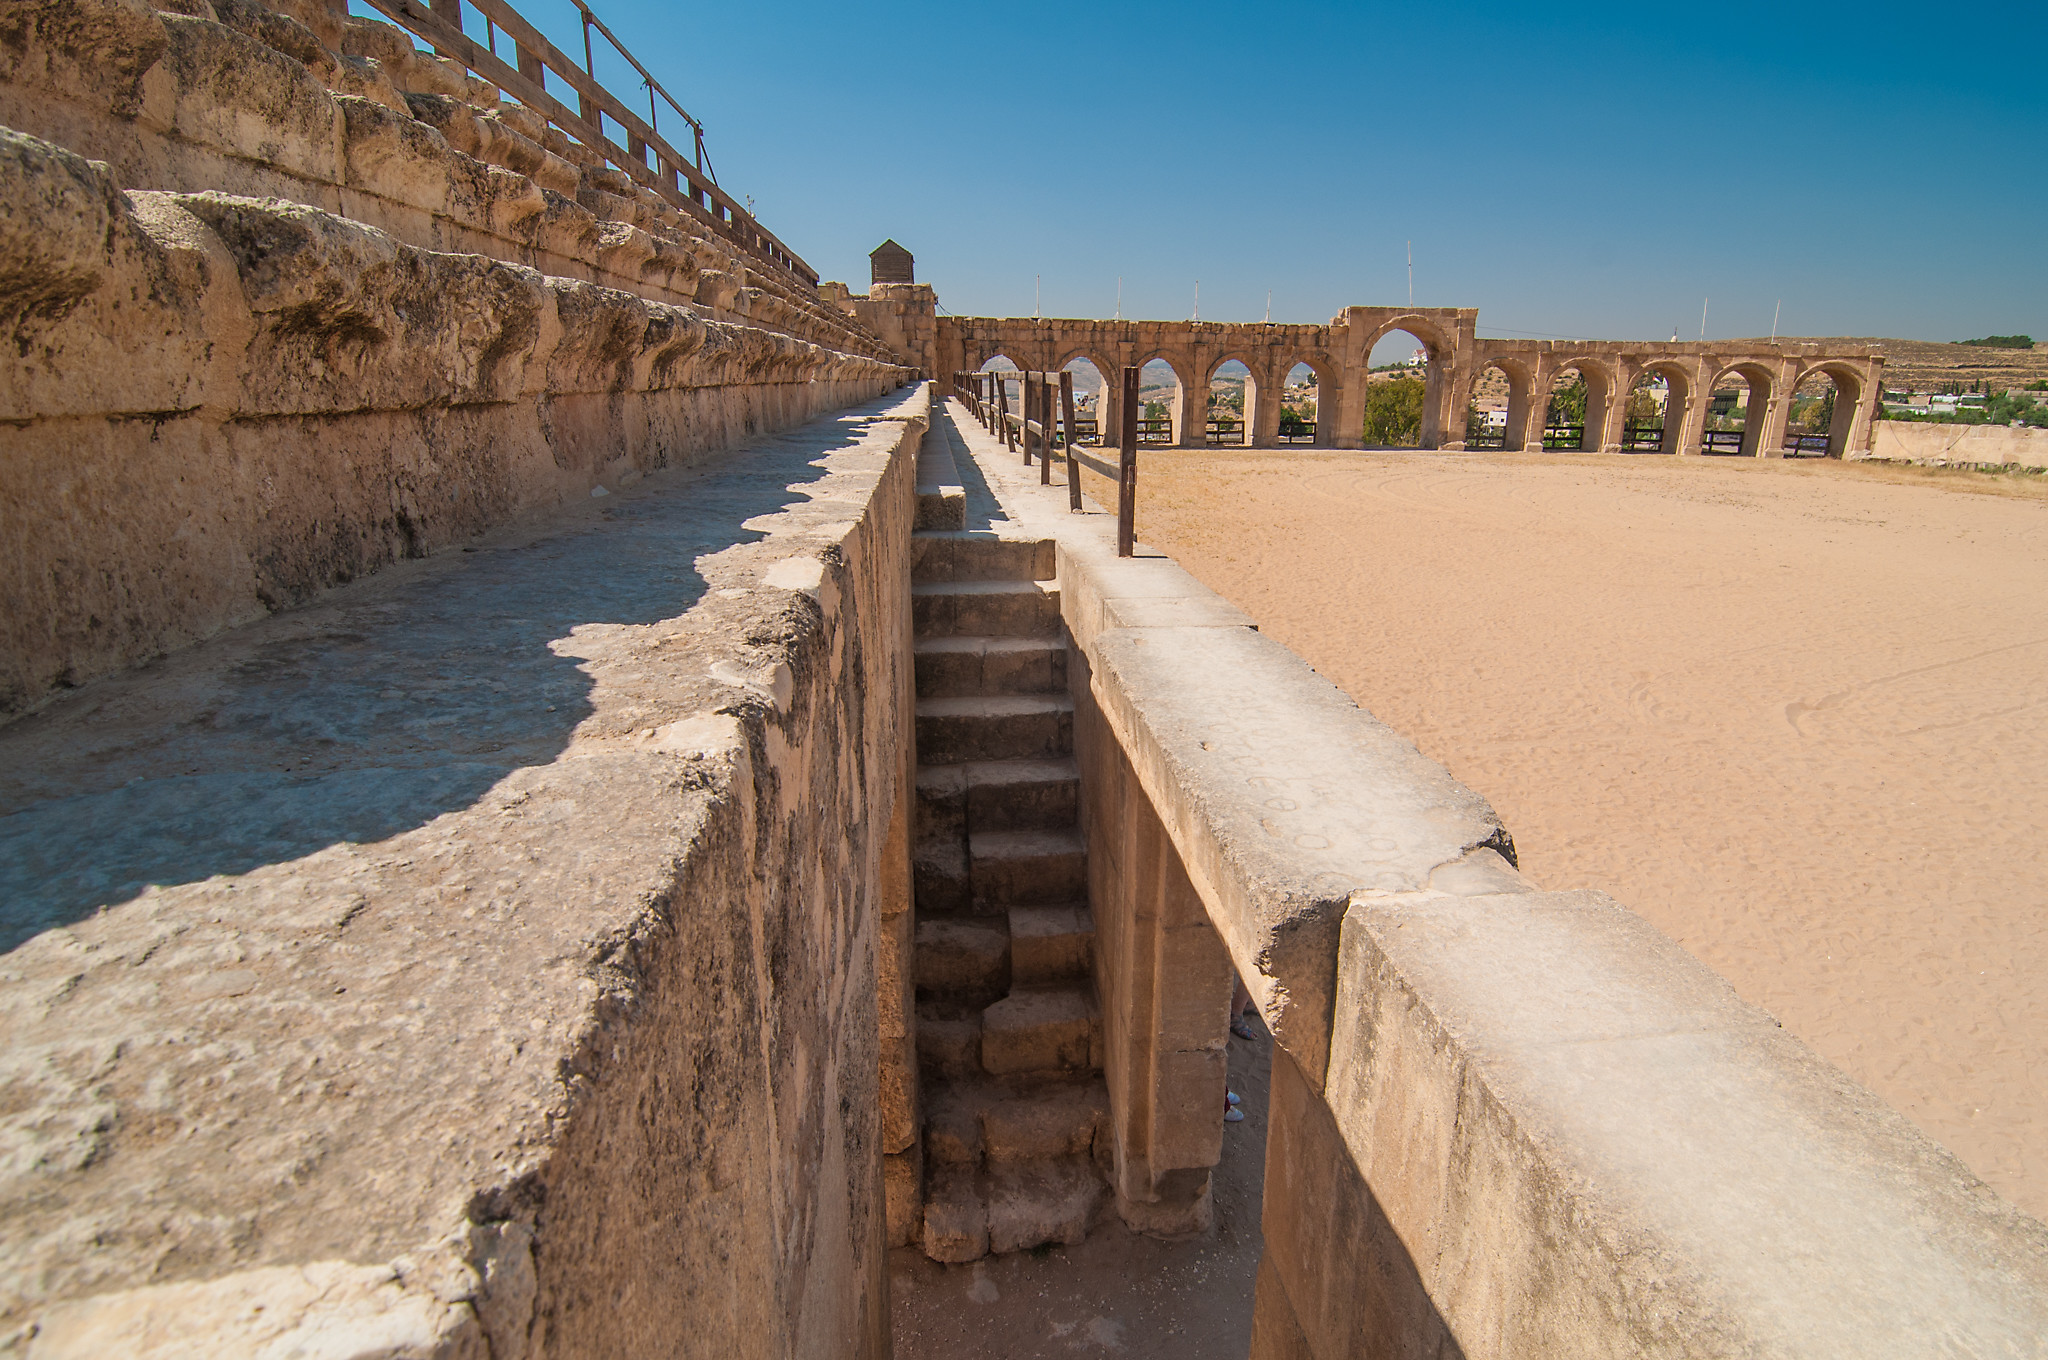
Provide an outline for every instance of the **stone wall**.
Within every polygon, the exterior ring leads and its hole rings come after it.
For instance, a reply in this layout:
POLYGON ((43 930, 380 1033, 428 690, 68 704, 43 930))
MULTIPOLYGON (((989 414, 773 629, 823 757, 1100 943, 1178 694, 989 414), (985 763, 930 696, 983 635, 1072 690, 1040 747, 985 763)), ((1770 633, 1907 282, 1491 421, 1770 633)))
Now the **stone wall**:
POLYGON ((219 195, 122 192, 106 167, 28 136, 0 130, 0 319, 11 353, 0 373, 0 501, 9 547, 0 562, 0 717, 33 707, 59 690, 144 661, 396 562, 442 550, 513 517, 620 488, 653 470, 890 390, 904 369, 484 256, 438 254, 402 245, 383 232, 297 204, 219 195))
POLYGON ((886 888, 908 874, 888 810, 901 805, 909 718, 908 586, 914 459, 929 411, 922 387, 675 470, 407 570, 386 573, 59 702, 0 732, 0 886, 10 949, 0 1002, 0 1355, 59 1356, 879 1356, 887 1353, 877 995, 886 888))
POLYGON ((869 357, 891 357, 876 338, 820 299, 804 278, 738 247, 699 207, 678 207, 607 162, 603 154, 449 61, 417 50, 411 35, 389 24, 351 17, 333 0, 176 0, 159 10, 136 0, 25 0, 0 13, 0 123, 105 162, 118 188, 284 198, 374 226, 406 244, 433 251, 481 254, 700 310, 707 318, 748 323, 869 357))
MULTIPOLYGON (((1138 884, 1095 903, 1103 944, 1095 973, 1106 1018, 1164 1014, 1158 996, 1192 1011, 1176 1024, 1124 1024, 1112 1052, 1120 1167, 1157 1148, 1199 1152, 1218 1112, 1198 1051, 1221 1026, 1228 992, 1204 950, 1166 947, 1169 921, 1200 942, 1191 913, 1173 905, 1184 884, 1276 1035, 1252 1356, 1259 1360, 1385 1356, 1543 1357, 2025 1354, 2048 1332, 2048 1227, 2005 1203, 1898 1113, 1820 1060, 1673 942, 1597 891, 1542 891, 1514 869, 1512 842, 1489 807, 1174 564, 1152 550, 1116 558, 1113 515, 1069 513, 1065 486, 1043 486, 954 403, 949 409, 1017 533, 1054 539, 1063 616, 1073 640, 1077 732, 1092 733, 1083 771, 1089 861, 1112 860, 1098 880, 1138 884), (1135 967, 1114 932, 1128 937, 1153 902, 1150 965, 1135 967), (1195 1089, 1184 1109, 1157 1098, 1195 1089)), ((1111 486, 1087 449, 1083 484, 1095 495, 1111 486)))
POLYGON ((1938 465, 2023 469, 2048 469, 2048 429, 1987 425, 1970 426, 1886 420, 1876 422, 1868 458, 1938 465))

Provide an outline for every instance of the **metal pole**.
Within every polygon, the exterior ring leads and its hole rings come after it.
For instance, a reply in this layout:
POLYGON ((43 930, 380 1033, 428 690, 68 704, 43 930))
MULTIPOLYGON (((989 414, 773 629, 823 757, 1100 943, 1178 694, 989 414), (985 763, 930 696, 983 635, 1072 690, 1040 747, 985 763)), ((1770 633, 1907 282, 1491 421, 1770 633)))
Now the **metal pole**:
POLYGON ((1137 453, 1140 368, 1126 365, 1123 369, 1123 404, 1121 416, 1118 500, 1118 556, 1133 557, 1135 542, 1135 497, 1137 478, 1137 453))
POLYGON ((1066 437, 1066 466, 1070 512, 1081 512, 1082 500, 1075 449, 1076 412, 1074 392, 1074 374, 1064 369, 1060 375, 1060 393, 1066 437))

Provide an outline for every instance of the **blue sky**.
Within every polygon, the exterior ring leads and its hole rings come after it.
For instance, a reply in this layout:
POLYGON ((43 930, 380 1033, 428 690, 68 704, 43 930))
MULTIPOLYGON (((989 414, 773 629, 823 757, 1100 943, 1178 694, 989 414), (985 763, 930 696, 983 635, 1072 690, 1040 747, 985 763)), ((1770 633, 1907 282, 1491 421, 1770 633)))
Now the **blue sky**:
MULTIPOLYGON (((950 312, 1028 316, 1037 276, 1045 315, 1111 315, 1121 275, 1125 317, 1188 317, 1199 278, 1203 319, 1260 320, 1316 322, 1351 303, 1399 303, 1407 298, 1406 243, 1413 241, 1416 303, 1479 307, 1482 333, 1627 338, 1697 337, 1704 296, 1709 336, 1766 335, 1781 300, 1780 334, 1955 338, 2048 329, 2048 5, 1724 4, 1714 6, 1297 4, 1291 6, 720 3, 684 7, 641 0, 593 0, 594 7, 704 124, 719 180, 826 277, 866 287, 866 252, 887 236, 908 246, 950 312)), ((567 51, 581 48, 569 0, 514 0, 567 51)), ((599 58, 599 72, 623 96, 633 89, 599 58)))

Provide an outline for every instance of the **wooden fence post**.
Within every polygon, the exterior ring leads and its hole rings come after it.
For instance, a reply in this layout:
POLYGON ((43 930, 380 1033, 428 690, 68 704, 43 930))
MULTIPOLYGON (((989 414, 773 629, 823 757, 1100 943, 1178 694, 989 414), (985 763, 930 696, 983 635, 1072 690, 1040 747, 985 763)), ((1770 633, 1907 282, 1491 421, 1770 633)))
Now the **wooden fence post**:
POLYGON ((1038 403, 1041 414, 1042 449, 1041 454, 1041 485, 1050 485, 1052 464, 1057 446, 1057 423, 1054 411, 1054 397, 1053 374, 1049 372, 1039 374, 1038 389, 1038 403))
POLYGON ((1082 497, 1079 483, 1077 457, 1075 452, 1076 436, 1076 423, 1073 372, 1063 369, 1060 374, 1060 396, 1065 432, 1066 466, 1070 512, 1080 512, 1082 508, 1082 497))
POLYGON ((1138 441, 1140 368, 1126 365, 1123 370, 1123 399, 1121 417, 1118 501, 1118 556, 1133 557, 1135 542, 1135 498, 1137 478, 1137 449, 1138 441))

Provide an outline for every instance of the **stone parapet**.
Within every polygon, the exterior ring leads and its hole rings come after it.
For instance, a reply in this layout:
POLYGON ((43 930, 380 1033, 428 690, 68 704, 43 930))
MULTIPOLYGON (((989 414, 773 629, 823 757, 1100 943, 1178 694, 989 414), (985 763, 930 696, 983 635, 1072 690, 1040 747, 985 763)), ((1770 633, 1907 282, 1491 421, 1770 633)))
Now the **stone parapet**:
POLYGON ((906 871, 900 822, 909 718, 908 588, 916 454, 929 411, 923 386, 644 480, 413 569, 385 574, 78 694, 0 732, 0 886, 10 949, 0 991, 0 1226, 0 1353, 52 1357, 806 1355, 887 1355, 882 1157, 886 1019, 877 979, 906 871))
POLYGON ((222 195, 121 192, 105 167, 31 137, 0 129, 0 320, 13 353, 0 372, 0 492, 11 550, 0 564, 0 592, 9 602, 0 637, 0 714, 22 712, 57 690, 140 662, 406 558, 425 556, 521 515, 619 489, 653 470, 893 389, 908 375, 898 366, 494 259, 420 251, 370 227, 294 203, 222 195))

